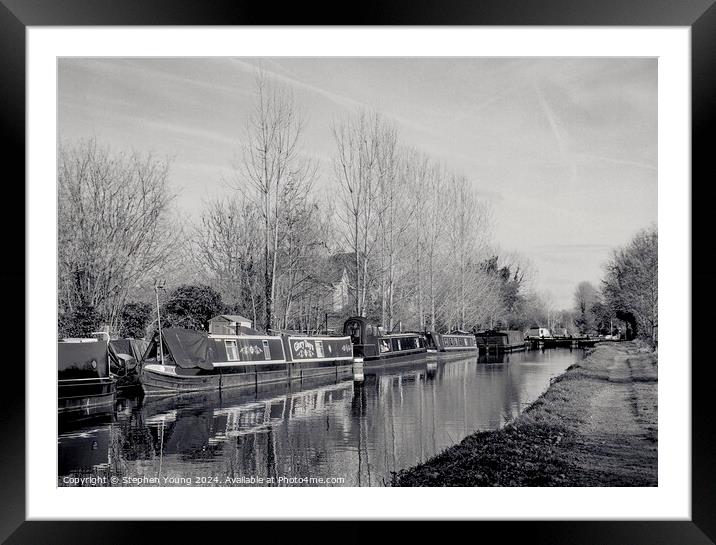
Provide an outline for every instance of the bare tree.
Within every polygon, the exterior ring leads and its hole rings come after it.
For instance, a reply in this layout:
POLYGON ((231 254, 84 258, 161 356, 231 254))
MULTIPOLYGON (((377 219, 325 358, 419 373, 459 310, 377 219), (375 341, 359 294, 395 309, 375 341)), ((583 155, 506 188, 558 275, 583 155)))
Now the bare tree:
POLYGON ((418 192, 420 183, 419 176, 424 176, 424 159, 415 150, 402 148, 395 153, 391 139, 385 143, 386 156, 384 174, 381 179, 381 188, 380 197, 382 205, 378 222, 381 229, 381 258, 382 262, 381 273, 382 282, 381 303, 383 323, 391 331, 394 327, 398 316, 397 305, 413 292, 409 289, 400 289, 401 285, 406 287, 409 278, 414 277, 413 258, 417 249, 416 244, 412 239, 416 239, 415 232, 410 232, 421 196, 418 192))
POLYGON ((460 329, 465 329, 476 321, 474 310, 479 304, 479 296, 485 292, 487 278, 480 270, 478 265, 484 250, 488 233, 488 215, 486 205, 479 200, 474 189, 467 178, 463 176, 451 176, 448 187, 450 202, 447 212, 448 230, 447 234, 449 251, 447 262, 445 282, 449 290, 448 300, 452 314, 448 321, 460 329))
POLYGON ((428 157, 410 149, 409 154, 413 155, 413 176, 412 183, 413 213, 410 224, 413 235, 412 240, 408 247, 413 248, 413 261, 415 268, 414 274, 415 284, 415 296, 419 330, 423 332, 426 328, 425 317, 425 296, 424 289, 425 279, 424 264, 427 241, 427 231, 424 220, 430 197, 428 193, 428 182, 431 166, 428 157))
POLYGON ((547 322, 547 328, 553 333, 557 322, 561 313, 561 311, 555 308, 554 299, 552 293, 548 291, 543 291, 541 298, 547 322))
POLYGON ((238 198, 214 200, 206 205, 202 213, 200 225, 194 231, 194 257, 200 277, 219 290, 224 300, 238 306, 238 311, 251 316, 254 324, 258 323, 259 311, 263 300, 262 285, 259 273, 261 259, 262 239, 256 231, 256 225, 260 223, 259 213, 252 202, 242 196, 238 198))
POLYGON ((436 330, 437 314, 437 290, 436 285, 438 264, 441 247, 446 228, 445 217, 445 207, 447 202, 446 177, 445 171, 441 165, 434 163, 428 166, 425 183, 426 206, 423 212, 422 224, 424 228, 425 259, 427 271, 428 296, 430 307, 430 330, 436 330))
POLYGON ((501 290, 479 267, 489 236, 490 210, 478 197, 473 185, 466 177, 447 174, 442 167, 417 151, 400 146, 395 127, 375 112, 361 111, 333 126, 336 154, 334 160, 334 173, 340 184, 340 206, 337 211, 345 246, 353 256, 352 287, 354 313, 365 316, 371 302, 377 302, 382 324, 390 329, 417 313, 417 327, 426 328, 426 313, 432 329, 442 326, 464 329, 482 322, 489 313, 479 300, 501 290))
POLYGON ((322 265, 328 257, 328 246, 326 241, 329 235, 330 223, 324 210, 317 202, 305 196, 294 200, 291 207, 287 207, 284 217, 286 236, 280 249, 282 267, 277 276, 277 287, 282 313, 282 327, 288 327, 293 304, 302 300, 307 296, 311 296, 319 307, 316 312, 326 312, 324 300, 328 291, 323 276, 322 265))
POLYGON ((405 148, 403 152, 403 160, 401 164, 403 207, 402 222, 398 222, 400 239, 397 249, 408 253, 403 260, 404 274, 401 282, 413 288, 404 290, 405 296, 414 298, 414 306, 410 311, 418 316, 417 327, 422 331, 426 329, 426 259, 428 251, 430 229, 426 222, 431 208, 435 206, 435 197, 431 183, 434 179, 438 170, 428 156, 412 148, 405 148))
POLYGON ((315 164, 301 153, 300 142, 305 124, 304 116, 297 106, 290 91, 271 81, 262 71, 256 77, 256 98, 253 110, 247 125, 241 172, 237 186, 242 191, 246 192, 246 181, 250 189, 249 193, 260 210, 263 234, 264 302, 264 321, 266 330, 273 329, 277 271, 279 267, 279 248, 286 233, 285 224, 282 220, 285 207, 292 205, 292 198, 300 198, 309 193, 316 170, 315 164))
POLYGON ((177 227, 169 219, 170 205, 174 197, 168 186, 169 163, 150 154, 132 153, 111 153, 109 149, 100 147, 94 138, 70 144, 64 143, 59 147, 58 170, 58 281, 60 312, 69 312, 81 305, 95 308, 113 331, 117 329, 120 310, 132 289, 154 275, 172 268, 176 257, 177 227))
POLYGON ((350 118, 335 124, 332 128, 336 149, 333 168, 340 187, 340 205, 337 215, 344 232, 344 241, 354 256, 353 286, 354 306, 357 315, 366 316, 369 282, 369 264, 373 256, 375 245, 380 236, 375 224, 383 206, 379 199, 382 180, 389 175, 390 157, 395 145, 395 129, 382 118, 378 113, 362 110, 350 118))

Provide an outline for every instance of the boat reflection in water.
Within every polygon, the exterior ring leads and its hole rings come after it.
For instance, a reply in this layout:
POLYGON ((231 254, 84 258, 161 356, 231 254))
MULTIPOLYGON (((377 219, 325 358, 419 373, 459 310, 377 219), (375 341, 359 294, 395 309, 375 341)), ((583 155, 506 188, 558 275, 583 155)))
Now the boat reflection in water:
POLYGON ((581 356, 581 351, 555 350, 505 354, 500 362, 482 364, 475 353, 460 359, 443 360, 423 357, 420 361, 366 370, 364 383, 318 379, 296 383, 267 385, 248 393, 237 389, 146 398, 120 398, 112 421, 69 431, 60 435, 60 485, 77 484, 63 481, 63 476, 92 475, 115 479, 117 485, 153 485, 234 486, 239 485, 388 486, 393 472, 426 460, 475 431, 498 428, 516 416, 549 385, 549 381, 581 356))

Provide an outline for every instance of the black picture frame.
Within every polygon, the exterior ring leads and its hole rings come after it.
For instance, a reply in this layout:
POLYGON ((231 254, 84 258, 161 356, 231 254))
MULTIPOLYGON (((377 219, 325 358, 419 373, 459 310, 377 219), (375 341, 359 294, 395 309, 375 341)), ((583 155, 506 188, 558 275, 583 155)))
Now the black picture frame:
MULTIPOLYGON (((5 333, 13 338, 24 315, 24 295, 18 286, 27 288, 24 255, 24 238, 17 235, 23 213, 25 168, 25 31, 28 26, 136 25, 245 25, 268 24, 480 25, 686 26, 691 27, 692 89, 692 264, 692 293, 698 293, 698 303, 692 306, 692 323, 697 335, 686 329, 666 334, 692 335, 692 354, 684 353, 682 362, 663 362, 662 365, 692 366, 692 517, 690 521, 587 521, 473 522, 467 531, 487 532, 507 542, 528 539, 530 543, 628 543, 632 544, 713 543, 716 539, 716 427, 711 422, 713 373, 701 334, 709 337, 707 311, 713 307, 715 272, 711 267, 711 228, 707 209, 714 201, 714 185, 708 177, 713 155, 709 137, 714 131, 714 98, 716 94, 716 7, 713 0, 487 0, 429 0, 421 2, 362 2, 339 14, 330 7, 300 3, 279 7, 273 3, 247 2, 243 0, 206 2, 183 0, 0 0, 0 116, 3 159, 6 166, 3 187, 7 203, 2 217, 6 256, 12 256, 2 269, 5 333)), ((252 535, 271 537, 272 541, 312 536, 316 539, 363 541, 384 533, 381 522, 303 523, 299 530, 270 522, 134 522, 25 521, 25 371, 16 352, 6 352, 0 408, 0 538, 7 543, 131 543, 148 541, 180 543, 211 539, 223 532, 240 532, 243 540, 252 535)), ((444 534, 441 524, 410 523, 399 529, 404 540, 413 532, 424 538, 470 535, 465 533, 444 534)), ((42 333, 42 327, 53 328, 54 317, 48 315, 46 324, 35 324, 25 330, 26 343, 42 333)))

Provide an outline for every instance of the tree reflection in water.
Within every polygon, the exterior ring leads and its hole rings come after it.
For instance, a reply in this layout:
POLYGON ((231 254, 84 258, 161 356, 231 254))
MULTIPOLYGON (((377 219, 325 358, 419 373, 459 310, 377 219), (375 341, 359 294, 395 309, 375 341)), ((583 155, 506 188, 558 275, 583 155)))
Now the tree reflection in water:
POLYGON ((508 354, 496 354, 447 359, 433 358, 395 368, 366 369, 364 383, 321 381, 266 386, 249 392, 238 390, 150 398, 128 397, 118 399, 117 410, 103 420, 63 425, 58 443, 60 475, 102 475, 120 477, 185 477, 195 484, 213 486, 243 484, 260 477, 265 485, 293 484, 317 487, 318 483, 282 483, 279 477, 340 477, 349 486, 382 486, 390 483, 390 473, 422 462, 475 431, 498 428, 515 417, 548 387, 549 381, 582 356, 582 350, 555 349, 508 354))

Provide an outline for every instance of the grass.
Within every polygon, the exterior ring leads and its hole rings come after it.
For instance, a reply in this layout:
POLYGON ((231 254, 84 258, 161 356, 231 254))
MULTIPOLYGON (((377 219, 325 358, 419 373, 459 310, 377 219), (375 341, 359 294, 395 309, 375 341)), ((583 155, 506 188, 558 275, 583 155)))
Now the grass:
POLYGON ((657 486, 657 356, 634 343, 607 343, 597 346, 585 359, 573 365, 561 376, 553 380, 549 389, 525 410, 516 420, 499 430, 476 433, 424 463, 393 474, 392 486, 657 486))

